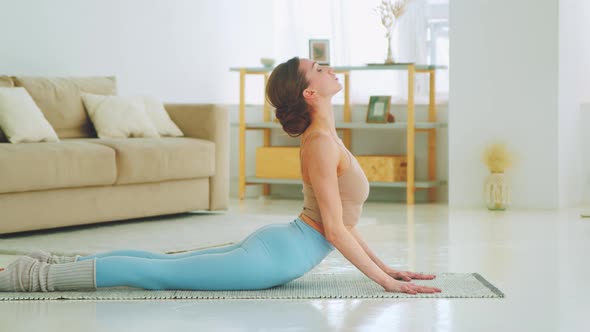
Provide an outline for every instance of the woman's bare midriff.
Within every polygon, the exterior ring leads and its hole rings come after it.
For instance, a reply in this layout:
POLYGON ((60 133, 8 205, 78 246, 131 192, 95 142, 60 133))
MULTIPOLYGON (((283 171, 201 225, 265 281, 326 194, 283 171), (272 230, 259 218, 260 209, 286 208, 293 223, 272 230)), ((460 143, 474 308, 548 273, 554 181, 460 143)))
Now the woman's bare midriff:
MULTIPOLYGON (((320 223, 314 220, 306 215, 302 213, 300 213, 299 218, 303 220, 306 223, 319 232, 325 237, 325 231, 322 223, 320 223)), ((354 226, 348 225, 344 225, 347 230, 351 230, 354 226)))
POLYGON ((322 224, 317 222, 311 218, 302 213, 299 216, 299 218, 303 220, 305 223, 309 225, 320 233, 325 237, 325 232, 322 224))

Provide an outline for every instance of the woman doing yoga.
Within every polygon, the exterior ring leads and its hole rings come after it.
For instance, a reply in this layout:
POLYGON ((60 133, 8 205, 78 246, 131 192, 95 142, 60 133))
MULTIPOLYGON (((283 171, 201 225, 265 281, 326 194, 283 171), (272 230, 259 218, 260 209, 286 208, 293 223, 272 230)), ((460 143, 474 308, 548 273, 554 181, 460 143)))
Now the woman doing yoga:
POLYGON ((276 108, 276 117, 290 136, 302 136, 300 153, 304 200, 302 213, 290 223, 265 225, 238 243, 226 246, 179 254, 166 254, 132 250, 120 250, 87 256, 61 257, 39 250, 20 257, 0 272, 0 291, 24 292, 82 290, 91 290, 104 287, 126 286, 152 290, 250 290, 271 288, 298 278, 314 268, 335 248, 368 277, 383 287, 385 291, 414 294, 441 292, 438 288, 416 285, 410 279, 432 279, 436 276, 395 270, 384 264, 370 249, 355 228, 369 192, 368 181, 356 160, 337 136, 331 98, 342 89, 332 69, 307 59, 292 58, 276 67, 269 78, 266 92, 268 101, 276 108))

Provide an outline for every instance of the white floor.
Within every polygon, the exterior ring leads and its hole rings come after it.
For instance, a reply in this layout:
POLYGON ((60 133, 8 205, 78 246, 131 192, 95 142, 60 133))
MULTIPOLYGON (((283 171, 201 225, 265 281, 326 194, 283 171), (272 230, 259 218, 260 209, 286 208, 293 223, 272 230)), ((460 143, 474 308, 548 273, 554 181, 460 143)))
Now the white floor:
MULTIPOLYGON (((411 208, 398 204, 368 202, 365 206, 363 224, 358 227, 375 251, 387 262, 396 268, 437 272, 478 272, 505 293, 505 299, 481 299, 293 300, 242 300, 77 302, 73 301, 40 302, 0 302, 0 331, 179 331, 183 330, 204 331, 300 331, 562 331, 589 331, 590 323, 586 317, 590 311, 590 265, 588 256, 590 252, 590 219, 581 219, 577 209, 559 210, 510 210, 503 212, 490 212, 484 209, 450 209, 443 205, 417 205, 411 208)), ((255 199, 242 201, 233 200, 231 209, 238 213, 284 214, 287 222, 299 213, 301 201, 255 199)), ((342 271, 354 269, 338 252, 328 257, 318 268, 328 271, 342 271)), ((0 256, 0 267, 13 261, 13 256, 0 256)), ((219 232, 202 236, 216 236, 223 242, 223 229, 219 232)))

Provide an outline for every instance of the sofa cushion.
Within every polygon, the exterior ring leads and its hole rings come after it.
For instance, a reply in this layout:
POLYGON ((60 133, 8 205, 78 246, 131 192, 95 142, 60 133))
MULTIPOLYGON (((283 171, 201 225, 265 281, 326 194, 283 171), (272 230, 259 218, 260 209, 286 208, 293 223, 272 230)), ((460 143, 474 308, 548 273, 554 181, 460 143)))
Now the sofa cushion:
POLYGON ((78 141, 89 142, 110 147, 116 151, 117 175, 116 184, 148 183, 172 180, 215 176, 215 144, 210 141, 200 139, 179 137, 167 137, 165 138, 141 138, 119 139, 74 139, 78 141))
MULTIPOLYGON (((0 87, 14 87, 14 83, 11 77, 9 76, 0 76, 0 87)), ((9 141, 8 140, 0 128, 0 130, 0 143, 9 141)))
POLYGON ((0 184, 0 193, 18 192, 51 189, 103 185, 112 185, 116 179, 116 172, 115 151, 105 146, 81 142, 71 142, 63 141, 54 143, 0 144, 0 173, 2 177, 0 184))
POLYGON ((145 109, 147 114, 151 121, 157 129, 160 136, 169 136, 176 137, 185 136, 182 132, 178 127, 171 119, 169 115, 162 102, 157 98, 153 96, 144 96, 143 99, 145 105, 145 109))
POLYGON ((160 137, 157 129, 150 119, 146 111, 144 100, 140 97, 114 96, 110 96, 82 93, 82 99, 88 114, 93 124, 99 138, 103 139, 116 138, 141 137, 160 137))
POLYGON ((14 87, 8 88, 0 87, 0 126, 11 143, 46 142, 58 142, 59 140, 56 133, 44 116, 31 97, 23 87, 14 87))
POLYGON ((106 95, 116 95, 116 82, 114 77, 37 77, 17 76, 12 78, 16 87, 23 87, 27 90, 52 126, 55 130, 60 138, 83 137, 97 137, 83 105, 80 92, 85 92, 106 95))
POLYGON ((0 87, 14 87, 14 83, 11 77, 9 76, 0 76, 0 87))

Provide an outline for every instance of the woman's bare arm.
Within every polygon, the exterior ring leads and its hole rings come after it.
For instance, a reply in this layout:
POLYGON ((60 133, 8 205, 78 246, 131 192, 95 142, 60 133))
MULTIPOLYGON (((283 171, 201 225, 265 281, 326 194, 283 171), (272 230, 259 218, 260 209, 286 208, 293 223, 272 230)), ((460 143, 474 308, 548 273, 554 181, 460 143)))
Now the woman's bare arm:
POLYGON ((374 252, 370 249, 368 245, 364 240, 359 232, 355 228, 350 228, 350 232, 354 237, 359 244, 375 264, 381 268, 385 273, 394 278, 400 280, 409 281, 413 279, 427 280, 431 280, 435 278, 435 275, 418 273, 406 271, 402 271, 396 270, 390 267, 380 260, 374 252))
POLYGON ((305 162, 304 166, 307 172, 314 191, 320 210, 326 238, 331 243, 354 265, 368 277, 383 287, 386 291, 407 293, 412 294, 441 292, 438 288, 417 285, 412 283, 399 281, 388 275, 372 260, 350 232, 344 225, 342 217, 342 209, 337 174, 337 169, 340 158, 339 148, 331 138, 324 135, 318 135, 313 143, 309 142, 312 138, 308 139, 308 148, 302 152, 305 162))
POLYGON ((372 251, 368 245, 364 240, 359 232, 354 228, 352 227, 348 229, 355 239, 375 264, 385 272, 387 273, 392 269, 379 259, 377 255, 372 251))

